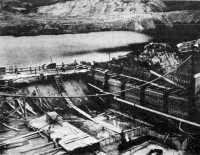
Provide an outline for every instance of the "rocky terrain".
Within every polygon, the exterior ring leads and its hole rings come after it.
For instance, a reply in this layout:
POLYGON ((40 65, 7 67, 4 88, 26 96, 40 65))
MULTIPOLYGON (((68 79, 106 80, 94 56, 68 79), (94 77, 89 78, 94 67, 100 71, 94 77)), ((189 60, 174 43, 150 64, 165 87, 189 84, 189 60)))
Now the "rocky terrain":
POLYGON ((116 31, 120 30, 131 31, 136 31, 149 34, 158 40, 167 40, 177 41, 197 38, 200 34, 199 30, 200 16, 200 10, 194 7, 199 5, 200 3, 196 2, 195 4, 191 3, 180 2, 174 3, 176 2, 170 3, 169 1, 153 0, 92 0, 73 0, 69 1, 63 0, 46 0, 42 2, 29 0, 25 2, 24 0, 10 0, 3 3, 0 15, 0 35, 11 35, 18 36, 29 35, 52 34, 75 33, 80 33, 100 31, 116 31), (182 8, 176 6, 181 3, 182 8))

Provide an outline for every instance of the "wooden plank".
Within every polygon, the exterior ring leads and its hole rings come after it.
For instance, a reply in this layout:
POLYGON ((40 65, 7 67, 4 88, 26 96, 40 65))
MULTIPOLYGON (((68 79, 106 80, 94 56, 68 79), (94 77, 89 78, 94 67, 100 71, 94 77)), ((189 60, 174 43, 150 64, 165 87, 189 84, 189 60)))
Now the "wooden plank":
POLYGON ((18 140, 24 138, 34 135, 35 134, 37 134, 42 131, 39 130, 34 132, 33 132, 23 135, 12 138, 6 140, 1 143, 2 144, 6 144, 4 143, 8 144, 18 140))
POLYGON ((75 110, 79 113, 86 117, 87 118, 91 120, 92 120, 92 116, 91 116, 76 106, 67 98, 65 98, 65 100, 69 105, 69 106, 75 110))
POLYGON ((19 129, 15 128, 4 123, 1 123, 3 126, 7 128, 12 130, 19 131, 19 129))
POLYGON ((68 144, 73 142, 78 141, 85 138, 89 137, 89 135, 83 135, 85 136, 78 137, 65 141, 64 144, 68 144))

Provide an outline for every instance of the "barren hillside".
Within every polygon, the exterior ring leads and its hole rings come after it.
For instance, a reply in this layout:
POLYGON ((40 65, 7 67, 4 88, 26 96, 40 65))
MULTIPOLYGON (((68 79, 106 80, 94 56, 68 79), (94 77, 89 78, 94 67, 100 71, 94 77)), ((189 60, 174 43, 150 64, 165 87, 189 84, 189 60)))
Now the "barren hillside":
MULTIPOLYGON (((190 10, 194 7, 189 3, 184 4, 184 6, 176 8, 175 2, 171 3, 159 0, 73 0, 69 1, 63 0, 45 0, 43 3, 30 0, 26 2, 30 5, 25 5, 23 0, 10 0, 12 5, 9 5, 10 9, 4 4, 5 8, 1 11, 0 18, 1 23, 0 26, 0 35, 13 35, 17 36, 28 35, 53 34, 74 33, 80 33, 102 31, 136 31, 149 34, 155 38, 160 40, 183 40, 197 38, 200 34, 199 30, 200 16, 200 10, 190 10), (28 9, 28 12, 24 10, 31 6, 32 9, 28 9)), ((196 2, 195 5, 200 4, 196 2)))

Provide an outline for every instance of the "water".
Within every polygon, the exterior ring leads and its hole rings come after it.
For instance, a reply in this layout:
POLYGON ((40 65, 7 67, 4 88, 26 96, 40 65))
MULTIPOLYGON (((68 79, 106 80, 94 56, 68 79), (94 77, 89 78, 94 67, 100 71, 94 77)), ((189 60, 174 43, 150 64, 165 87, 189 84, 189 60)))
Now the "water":
MULTIPOLYGON (((0 36, 0 65, 3 66, 13 65, 20 66, 26 66, 46 63, 50 63, 50 57, 54 59, 52 60, 59 63, 63 62, 68 63, 72 63, 74 60, 79 61, 109 61, 108 51, 102 52, 96 52, 99 50, 109 48, 115 48, 132 44, 147 42, 151 39, 149 36, 142 34, 134 32, 116 31, 110 31, 108 32, 97 32, 81 34, 74 34, 52 35, 30 36, 19 37, 5 36, 0 36)), ((126 54, 128 51, 116 51, 110 55, 111 58, 126 54)))

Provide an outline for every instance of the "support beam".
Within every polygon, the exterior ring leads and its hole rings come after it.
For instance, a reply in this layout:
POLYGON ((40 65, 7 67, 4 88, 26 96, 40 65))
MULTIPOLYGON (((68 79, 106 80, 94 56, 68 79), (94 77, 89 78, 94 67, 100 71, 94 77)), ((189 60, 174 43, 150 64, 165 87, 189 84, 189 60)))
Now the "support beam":
POLYGON ((20 130, 16 128, 8 125, 4 123, 0 122, 0 124, 1 124, 5 127, 12 130, 18 131, 20 130))
POLYGON ((139 108, 139 109, 153 113, 166 118, 174 120, 180 122, 185 123, 189 125, 193 125, 192 126, 200 128, 200 124, 195 122, 191 122, 191 121, 180 118, 167 114, 163 113, 164 112, 159 112, 159 111, 148 108, 137 104, 135 104, 131 102, 115 97, 114 96, 114 100, 116 100, 116 101, 124 103, 129 105, 132 106, 139 108))
POLYGON ((109 89, 109 83, 108 85, 109 75, 107 70, 104 75, 104 86, 103 86, 105 91, 108 91, 109 89))
POLYGON ((88 83, 88 85, 94 88, 100 92, 102 93, 109 94, 111 93, 107 92, 106 92, 102 89, 90 83, 88 83))
MULTIPOLYGON (((147 83, 150 81, 147 81, 134 77, 122 74, 119 75, 122 77, 123 77, 134 80, 141 82, 147 83)), ((150 85, 163 89, 171 89, 164 86, 160 85, 156 83, 149 83, 150 85)))
POLYGON ((14 105, 11 104, 13 103, 8 101, 7 103, 13 110, 16 110, 16 111, 16 113, 20 116, 24 115, 19 111, 20 110, 14 106, 14 105), (16 109, 18 109, 17 111, 16 109))
POLYGON ((26 106, 26 102, 24 97, 23 99, 23 103, 24 111, 23 109, 24 113, 24 118, 26 122, 27 119, 27 115, 26 106))
POLYGON ((154 71, 150 70, 150 73, 160 78, 161 78, 167 82, 182 89, 186 89, 186 88, 182 86, 177 83, 176 83, 173 81, 165 77, 154 71))

